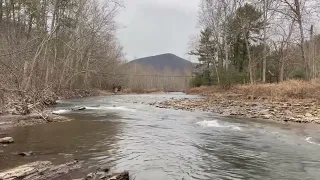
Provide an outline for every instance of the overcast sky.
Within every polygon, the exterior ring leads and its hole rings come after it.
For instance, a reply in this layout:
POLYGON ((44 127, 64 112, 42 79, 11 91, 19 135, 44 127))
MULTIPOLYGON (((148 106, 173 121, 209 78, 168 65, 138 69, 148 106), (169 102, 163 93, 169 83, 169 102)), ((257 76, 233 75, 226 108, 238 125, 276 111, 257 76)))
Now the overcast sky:
POLYGON ((199 29, 197 29, 198 5, 200 0, 124 0, 125 5, 125 9, 122 10, 117 18, 117 22, 123 27, 119 30, 117 35, 121 44, 124 48, 124 51, 128 60, 165 53, 172 53, 188 60, 192 60, 187 55, 190 39, 190 38, 195 36, 199 33, 199 29))

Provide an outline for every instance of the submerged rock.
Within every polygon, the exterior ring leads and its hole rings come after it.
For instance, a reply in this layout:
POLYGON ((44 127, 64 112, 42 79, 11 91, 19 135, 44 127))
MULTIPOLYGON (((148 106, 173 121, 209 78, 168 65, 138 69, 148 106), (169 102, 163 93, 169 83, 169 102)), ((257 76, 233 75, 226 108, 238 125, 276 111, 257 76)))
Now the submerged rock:
POLYGON ((77 111, 81 111, 86 109, 86 107, 76 107, 71 110, 77 111))
POLYGON ((23 152, 17 153, 17 155, 22 156, 30 156, 34 154, 34 152, 30 151, 28 152, 23 152))
POLYGON ((0 138, 0 143, 5 144, 9 144, 14 142, 14 139, 11 137, 3 137, 5 138, 0 138))
POLYGON ((105 172, 109 172, 109 168, 110 170, 109 166, 102 166, 97 169, 100 171, 105 172))

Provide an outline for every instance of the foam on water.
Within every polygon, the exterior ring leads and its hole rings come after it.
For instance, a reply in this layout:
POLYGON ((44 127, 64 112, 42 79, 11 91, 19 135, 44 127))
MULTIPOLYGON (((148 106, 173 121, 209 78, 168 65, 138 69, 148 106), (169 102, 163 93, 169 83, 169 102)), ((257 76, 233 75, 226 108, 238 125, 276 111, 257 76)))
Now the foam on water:
POLYGON ((126 107, 120 106, 119 107, 101 106, 96 107, 88 106, 90 107, 85 107, 86 109, 91 110, 113 110, 128 111, 133 112, 137 111, 135 109, 131 109, 126 107))
POLYGON ((72 110, 63 109, 59 109, 61 110, 56 110, 51 113, 55 114, 59 114, 57 115, 62 114, 68 113, 72 110))
POLYGON ((205 121, 200 121, 195 124, 202 126, 203 127, 208 127, 223 128, 229 128, 235 130, 241 130, 241 128, 237 126, 233 125, 225 125, 219 124, 217 120, 210 121, 204 120, 205 121))
POLYGON ((312 141, 311 142, 312 137, 307 137, 306 140, 308 143, 320 146, 320 144, 316 143, 312 141))

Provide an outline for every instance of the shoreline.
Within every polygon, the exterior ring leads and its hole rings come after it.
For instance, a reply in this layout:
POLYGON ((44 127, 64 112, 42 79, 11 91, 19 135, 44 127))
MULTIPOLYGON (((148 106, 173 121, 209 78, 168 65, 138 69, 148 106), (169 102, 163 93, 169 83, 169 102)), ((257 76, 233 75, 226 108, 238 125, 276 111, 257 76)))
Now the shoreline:
POLYGON ((91 171, 87 171, 93 168, 85 168, 86 171, 91 172, 88 174, 78 172, 84 169, 83 168, 84 161, 80 161, 75 159, 61 164, 55 164, 50 161, 35 161, 14 167, 6 169, 0 171, 0 180, 10 180, 17 179, 26 180, 35 179, 39 180, 56 179, 72 179, 77 178, 77 180, 93 180, 97 179, 108 180, 130 180, 128 171, 119 172, 121 173, 110 172, 109 167, 98 167, 91 171))
POLYGON ((158 106, 162 108, 169 108, 190 111, 200 110, 200 111, 216 113, 216 114, 221 116, 228 117, 247 118, 260 120, 262 119, 271 121, 289 123, 289 122, 298 123, 309 123, 320 124, 320 105, 316 101, 309 99, 292 99, 285 102, 281 101, 276 101, 265 99, 258 99, 244 98, 240 95, 234 94, 212 94, 210 95, 205 95, 200 99, 191 99, 171 100, 160 102, 158 106))
MULTIPOLYGON (((89 97, 98 96, 124 95, 137 94, 164 94, 167 92, 156 90, 146 90, 142 92, 135 92, 129 89, 125 89, 122 91, 115 94, 114 92, 107 90, 101 90, 93 89, 91 90, 78 90, 67 92, 63 95, 57 95, 54 102, 52 98, 48 104, 50 105, 45 105, 43 109, 33 109, 31 113, 23 115, 9 108, 3 110, 8 112, 4 114, 0 114, 0 131, 7 130, 16 127, 28 126, 41 124, 61 122, 71 121, 72 119, 57 114, 53 114, 51 107, 56 104, 58 100, 65 100, 72 99, 89 97)), ((16 104, 20 108, 19 103, 16 104)), ((31 104, 28 105, 31 106, 31 104)))

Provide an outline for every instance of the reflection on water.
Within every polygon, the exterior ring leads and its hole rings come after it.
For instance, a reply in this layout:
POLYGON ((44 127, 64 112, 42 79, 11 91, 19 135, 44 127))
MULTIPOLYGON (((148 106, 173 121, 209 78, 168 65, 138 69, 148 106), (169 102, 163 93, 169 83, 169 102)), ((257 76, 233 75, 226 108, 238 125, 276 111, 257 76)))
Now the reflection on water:
POLYGON ((223 118, 210 113, 181 111, 177 110, 160 109, 147 104, 151 102, 175 98, 198 98, 194 96, 187 96, 183 94, 167 94, 165 95, 130 95, 93 97, 73 100, 63 101, 55 108, 56 112, 75 119, 69 122, 16 128, 9 134, 15 138, 16 143, 4 148, 4 152, 0 154, 0 169, 14 166, 36 160, 51 160, 58 163, 70 158, 75 158, 86 161, 85 167, 101 165, 110 165, 116 171, 129 170, 135 180, 150 179, 154 180, 171 179, 287 179, 316 179, 320 174, 320 148, 317 144, 318 140, 319 128, 307 128, 300 125, 285 125, 266 122, 223 118), (34 151, 36 155, 24 158, 11 154, 19 151, 34 151), (71 111, 75 107, 87 107, 82 111, 71 111))

